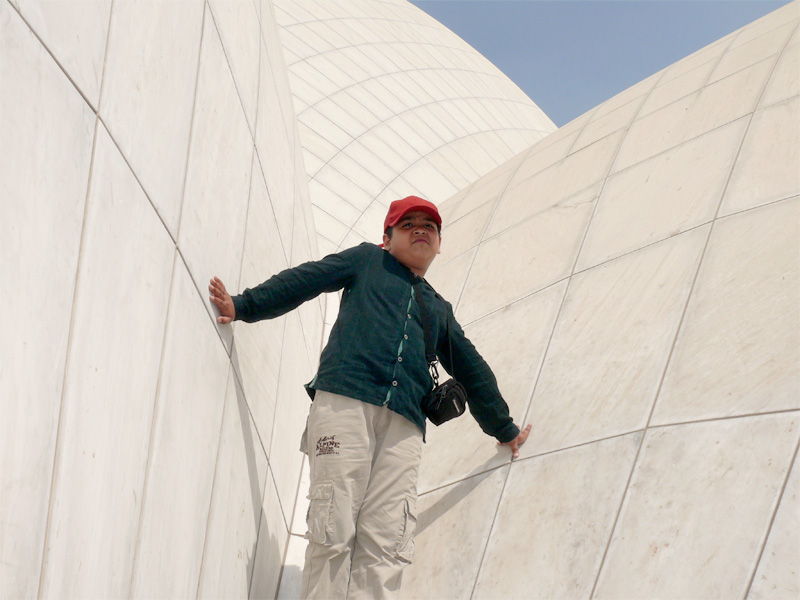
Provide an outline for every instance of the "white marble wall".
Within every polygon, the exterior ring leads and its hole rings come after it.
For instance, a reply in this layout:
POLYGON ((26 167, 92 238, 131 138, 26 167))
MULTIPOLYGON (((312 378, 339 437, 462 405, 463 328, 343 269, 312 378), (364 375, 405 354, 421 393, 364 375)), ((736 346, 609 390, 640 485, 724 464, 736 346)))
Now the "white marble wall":
POLYGON ((365 242, 379 243, 387 207, 392 200, 415 194, 440 203, 556 129, 554 124, 511 80, 460 38, 407 0, 275 0, 276 15, 283 43, 306 166, 320 247, 324 254, 365 242))
POLYGON ((795 598, 800 594, 797 452, 800 444, 800 165, 800 4, 796 1, 657 73, 577 119, 445 201, 442 254, 428 278, 456 307, 456 316, 492 366, 517 423, 533 423, 532 435, 515 463, 467 417, 430 431, 421 469, 417 558, 406 574, 402 596, 410 598, 795 598))
POLYGON ((312 376, 322 336, 324 305, 316 300, 289 317, 255 325, 218 326, 205 289, 210 276, 219 275, 232 291, 258 283, 283 268, 318 256, 317 238, 274 11, 268 0, 78 1, 0 0, 0 243, 7 312, 0 347, 0 597, 93 598, 275 597, 286 551, 303 461, 297 445, 309 403, 301 385, 312 376))

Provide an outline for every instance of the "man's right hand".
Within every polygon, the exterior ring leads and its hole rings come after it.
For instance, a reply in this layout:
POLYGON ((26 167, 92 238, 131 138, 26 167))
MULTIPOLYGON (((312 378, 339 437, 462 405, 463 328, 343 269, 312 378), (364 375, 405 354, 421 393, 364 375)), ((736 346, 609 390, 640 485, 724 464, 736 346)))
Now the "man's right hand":
POLYGON ((210 280, 209 291, 211 293, 210 300, 216 305, 220 312, 220 316, 216 319, 219 324, 226 324, 231 322, 235 317, 235 308, 231 297, 221 280, 215 276, 210 280))

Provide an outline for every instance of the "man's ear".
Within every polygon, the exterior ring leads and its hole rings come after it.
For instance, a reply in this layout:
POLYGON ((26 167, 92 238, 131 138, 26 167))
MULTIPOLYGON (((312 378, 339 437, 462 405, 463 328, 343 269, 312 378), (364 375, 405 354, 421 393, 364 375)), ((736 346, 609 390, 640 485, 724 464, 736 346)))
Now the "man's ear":
POLYGON ((441 234, 439 234, 439 247, 437 251, 437 254, 441 254, 441 250, 442 238, 441 234))
POLYGON ((385 250, 389 250, 390 248, 391 239, 388 235, 384 233, 383 236, 383 247, 385 250))

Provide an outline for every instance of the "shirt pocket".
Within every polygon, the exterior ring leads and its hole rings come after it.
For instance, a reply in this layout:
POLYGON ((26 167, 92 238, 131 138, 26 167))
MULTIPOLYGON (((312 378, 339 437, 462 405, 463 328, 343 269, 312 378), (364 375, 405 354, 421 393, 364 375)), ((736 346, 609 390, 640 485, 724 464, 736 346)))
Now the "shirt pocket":
POLYGON ((310 501, 307 516, 307 522, 308 530, 304 537, 315 543, 323 544, 330 543, 333 531, 333 524, 331 516, 333 501, 333 484, 330 482, 318 484, 311 486, 308 498, 310 501))
POLYGON ((398 537, 396 551, 397 557, 406 562, 411 563, 413 557, 415 545, 414 538, 417 522, 416 499, 412 497, 405 497, 403 504, 403 512, 398 537))

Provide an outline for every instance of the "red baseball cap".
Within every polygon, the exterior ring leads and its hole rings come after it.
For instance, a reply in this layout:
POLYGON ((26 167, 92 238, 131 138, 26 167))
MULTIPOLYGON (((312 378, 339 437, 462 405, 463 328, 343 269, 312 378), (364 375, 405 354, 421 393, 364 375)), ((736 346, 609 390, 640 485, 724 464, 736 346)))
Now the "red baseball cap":
POLYGON ((425 212, 431 216, 441 229, 442 221, 436 206, 432 203, 426 200, 416 196, 409 196, 404 199, 393 201, 390 206, 384 222, 384 233, 388 227, 394 227, 407 213, 415 211, 425 212))

